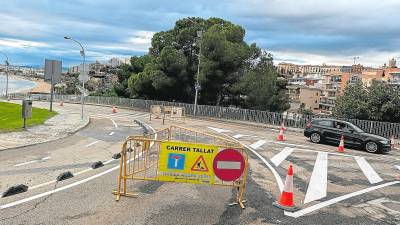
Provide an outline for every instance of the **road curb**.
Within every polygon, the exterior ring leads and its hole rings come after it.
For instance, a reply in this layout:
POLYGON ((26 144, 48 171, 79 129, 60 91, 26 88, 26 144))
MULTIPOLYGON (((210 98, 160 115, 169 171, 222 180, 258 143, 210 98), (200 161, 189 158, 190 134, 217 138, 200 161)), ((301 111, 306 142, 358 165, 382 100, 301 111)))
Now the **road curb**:
POLYGON ((87 127, 91 122, 91 118, 88 118, 86 122, 82 125, 77 128, 77 129, 72 132, 68 132, 66 136, 61 137, 54 139, 45 141, 32 144, 18 146, 9 148, 1 149, 0 148, 0 152, 2 151, 11 150, 19 148, 28 147, 37 145, 47 143, 54 141, 60 140, 68 137, 74 134, 87 127))

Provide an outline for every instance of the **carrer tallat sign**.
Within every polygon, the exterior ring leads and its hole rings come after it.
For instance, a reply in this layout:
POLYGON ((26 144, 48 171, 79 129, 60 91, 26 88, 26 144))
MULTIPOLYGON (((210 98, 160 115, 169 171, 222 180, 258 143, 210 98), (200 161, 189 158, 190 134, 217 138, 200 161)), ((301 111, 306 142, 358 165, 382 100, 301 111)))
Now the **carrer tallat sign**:
POLYGON ((219 147, 213 145, 193 143, 189 143, 172 141, 161 142, 161 146, 159 158, 158 176, 159 180, 164 181, 198 183, 214 184, 215 180, 215 177, 213 169, 213 160, 219 151, 219 147))

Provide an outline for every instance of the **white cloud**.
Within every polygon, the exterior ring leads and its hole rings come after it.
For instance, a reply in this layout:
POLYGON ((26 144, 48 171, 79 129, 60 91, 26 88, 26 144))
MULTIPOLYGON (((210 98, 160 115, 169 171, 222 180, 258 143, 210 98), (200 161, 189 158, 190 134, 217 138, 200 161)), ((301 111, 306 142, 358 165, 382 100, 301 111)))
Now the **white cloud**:
MULTIPOLYGON (((314 54, 310 53, 291 51, 273 51, 275 65, 281 62, 289 62, 297 64, 305 64, 320 65, 324 63, 331 65, 352 65, 354 61, 353 60, 353 56, 337 54, 331 55, 314 54)), ((377 68, 388 62, 390 58, 395 57, 395 58, 400 56, 400 51, 394 52, 383 52, 367 51, 360 54, 356 56, 360 58, 355 62, 365 65, 363 66, 375 67, 377 68)))
POLYGON ((149 31, 137 31, 131 36, 133 37, 128 38, 127 41, 128 44, 131 45, 134 50, 147 51, 148 49, 151 45, 151 40, 155 32, 149 31))
POLYGON ((0 38, 0 46, 15 48, 21 48, 40 47, 49 47, 49 45, 47 43, 41 42, 30 41, 17 39, 5 38, 0 38))

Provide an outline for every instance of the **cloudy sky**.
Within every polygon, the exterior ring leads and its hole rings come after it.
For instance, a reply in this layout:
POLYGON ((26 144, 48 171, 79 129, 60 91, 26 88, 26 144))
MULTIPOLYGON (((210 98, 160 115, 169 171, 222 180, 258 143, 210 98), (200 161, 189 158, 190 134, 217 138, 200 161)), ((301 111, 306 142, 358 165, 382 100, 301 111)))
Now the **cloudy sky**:
POLYGON ((64 40, 63 36, 68 35, 84 43, 89 61, 104 60, 113 57, 129 57, 133 55, 142 55, 146 53, 152 36, 155 32, 172 28, 176 20, 186 17, 219 17, 240 25, 246 29, 246 41, 250 43, 255 42, 261 47, 274 54, 275 62, 283 61, 304 64, 335 64, 350 65, 353 61, 352 57, 359 56, 358 62, 371 66, 380 66, 391 57, 400 57, 400 0, 351 0, 316 0, 195 0, 145 0, 75 0, 61 1, 39 0, 1 1, 0 16, 0 51, 7 53, 12 64, 25 65, 43 65, 45 58, 58 59, 63 61, 64 66, 79 63, 79 48, 74 42, 64 40))

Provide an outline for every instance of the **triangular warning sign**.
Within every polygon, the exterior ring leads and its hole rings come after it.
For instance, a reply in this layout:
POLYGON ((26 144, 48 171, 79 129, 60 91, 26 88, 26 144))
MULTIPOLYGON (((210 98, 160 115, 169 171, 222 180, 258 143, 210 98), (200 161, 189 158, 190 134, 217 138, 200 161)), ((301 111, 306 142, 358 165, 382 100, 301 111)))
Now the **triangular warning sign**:
POLYGON ((209 171, 206 163, 203 156, 204 155, 200 155, 191 168, 192 171, 204 172, 208 172, 209 171))

